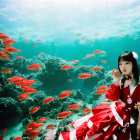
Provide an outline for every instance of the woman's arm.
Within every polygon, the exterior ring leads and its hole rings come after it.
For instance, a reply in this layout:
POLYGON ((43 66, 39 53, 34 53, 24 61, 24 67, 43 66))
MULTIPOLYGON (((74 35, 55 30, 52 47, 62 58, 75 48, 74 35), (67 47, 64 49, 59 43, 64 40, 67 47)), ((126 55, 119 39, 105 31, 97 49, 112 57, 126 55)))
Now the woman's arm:
POLYGON ((119 84, 121 78, 121 74, 118 70, 114 69, 113 68, 112 75, 112 76, 115 81, 115 83, 111 85, 109 89, 107 90, 106 95, 105 95, 107 99, 109 99, 113 101, 117 101, 120 97, 121 95, 120 91, 119 84))
POLYGON ((120 98, 121 94, 119 87, 120 86, 115 85, 117 84, 112 84, 108 90, 107 91, 105 97, 110 100, 115 101, 116 101, 120 98))

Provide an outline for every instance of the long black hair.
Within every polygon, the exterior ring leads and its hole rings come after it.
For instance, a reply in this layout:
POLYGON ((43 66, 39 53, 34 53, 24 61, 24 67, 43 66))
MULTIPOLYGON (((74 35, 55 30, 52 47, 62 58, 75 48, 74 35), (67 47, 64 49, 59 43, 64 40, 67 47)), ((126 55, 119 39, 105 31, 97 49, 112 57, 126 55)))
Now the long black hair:
MULTIPOLYGON (((137 85, 139 82, 139 72, 137 63, 135 58, 134 57, 132 52, 128 51, 123 51, 125 52, 121 53, 118 59, 118 68, 120 72, 121 72, 119 68, 119 63, 121 60, 131 62, 132 64, 132 71, 134 76, 133 77, 135 81, 135 85, 137 85)), ((123 81, 123 78, 122 79, 123 81)))

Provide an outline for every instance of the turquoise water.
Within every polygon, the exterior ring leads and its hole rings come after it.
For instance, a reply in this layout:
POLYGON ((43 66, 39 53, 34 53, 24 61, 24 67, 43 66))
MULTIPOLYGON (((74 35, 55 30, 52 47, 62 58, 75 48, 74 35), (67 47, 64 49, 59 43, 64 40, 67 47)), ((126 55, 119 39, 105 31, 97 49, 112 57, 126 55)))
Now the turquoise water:
MULTIPOLYGON (((15 136, 22 136, 22 132, 26 130, 22 125, 23 119, 28 120, 25 124, 31 119, 27 114, 30 109, 36 106, 42 106, 42 110, 36 115, 32 115, 35 120, 38 116, 45 117, 50 117, 55 123, 57 114, 66 110, 66 106, 74 103, 78 103, 82 105, 81 112, 86 106, 92 108, 103 101, 105 101, 104 95, 99 96, 95 96, 95 93, 98 86, 104 85, 109 86, 112 82, 110 73, 113 68, 117 68, 117 60, 120 53, 127 50, 136 52, 140 56, 140 2, 137 0, 126 0, 128 1, 120 0, 102 0, 98 1, 92 0, 32 0, 0 0, 0 32, 17 41, 11 46, 22 51, 17 53, 11 54, 12 59, 9 61, 0 60, 0 70, 8 68, 12 68, 13 70, 10 74, 0 74, 2 89, 0 89, 0 105, 2 108, 1 112, 0 125, 1 132, 0 133, 2 136, 2 129, 8 128, 4 139, 8 140, 15 135, 12 130, 19 130, 21 132, 15 136), (30 100, 26 99, 20 103, 16 96, 22 93, 22 91, 12 84, 6 83, 6 79, 14 76, 18 76, 37 81, 37 83, 31 87, 38 90, 39 94, 32 94, 30 100), (51 96, 56 98, 63 90, 73 90, 74 94, 67 98, 61 101, 57 100, 43 107, 41 102, 44 98, 51 96), (8 117, 11 112, 8 112, 9 107, 4 106, 3 99, 13 103, 12 105, 14 110, 17 104, 19 108, 12 115, 12 119, 8 117), (38 71, 30 71, 26 68, 33 63, 38 63, 42 65, 42 68, 38 71), (84 80, 78 79, 77 77, 84 72, 88 72, 93 73, 94 77, 84 80), (65 71, 60 70, 60 67, 65 64, 73 65, 73 69, 65 71), (102 71, 96 72, 91 72, 89 69, 96 66, 104 67, 102 71), (94 50, 101 50, 104 52, 100 54, 94 54, 94 50), (85 58, 89 54, 93 54, 96 56, 88 58, 85 58), (16 60, 16 56, 23 56, 23 59, 16 60), (71 60, 79 60, 79 63, 72 63, 71 60), (37 55, 40 53, 46 53, 42 55, 37 55), (101 61, 106 61, 106 63, 101 63, 101 61), (48 113, 53 109, 52 113, 48 113), (27 105, 25 108, 22 106, 27 105), (9 123, 3 123, 7 121, 9 123)), ((78 113, 69 119, 74 119, 79 117, 78 113)), ((137 59, 138 65, 140 62, 140 57, 137 59)), ((45 127, 41 131, 46 132, 45 127)), ((57 123, 56 129, 60 126, 57 123)), ((1 46, 0 51, 4 48, 1 46)))

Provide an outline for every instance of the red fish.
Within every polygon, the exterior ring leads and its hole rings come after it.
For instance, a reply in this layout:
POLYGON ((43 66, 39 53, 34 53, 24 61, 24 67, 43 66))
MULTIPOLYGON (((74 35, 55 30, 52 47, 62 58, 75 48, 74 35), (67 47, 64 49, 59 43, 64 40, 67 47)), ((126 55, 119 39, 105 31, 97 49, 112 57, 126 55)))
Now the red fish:
POLYGON ((69 65, 65 65, 60 68, 63 70, 68 70, 73 68, 74 67, 69 65))
POLYGON ((10 54, 13 53, 21 52, 21 51, 10 46, 5 48, 4 47, 4 51, 10 53, 10 54))
POLYGON ((92 110, 88 108, 87 108, 83 110, 83 113, 88 113, 92 112, 92 110))
POLYGON ((0 35, 0 39, 5 39, 3 40, 10 38, 8 36, 3 34, 2 32, 0 35))
POLYGON ((45 104, 53 101, 54 100, 56 99, 52 97, 49 97, 45 99, 42 103, 43 104, 45 104))
POLYGON ((16 57, 16 59, 20 59, 24 57, 23 56, 20 56, 16 57))
POLYGON ((39 123, 41 123, 49 119, 47 118, 40 118, 36 121, 39 123))
POLYGON ((41 39, 37 39, 36 41, 41 41, 41 39))
POLYGON ((37 48, 39 46, 33 46, 33 48, 37 48))
POLYGON ((6 52, 2 51, 0 51, 0 56, 6 55, 6 52))
POLYGON ((50 125, 49 125, 45 128, 48 129, 52 129, 56 126, 52 124, 50 125))
POLYGON ((73 110, 81 108, 81 106, 79 105, 73 104, 67 107, 69 108, 66 109, 70 110, 73 110))
POLYGON ((58 99, 63 99, 69 96, 73 93, 73 91, 67 90, 63 92, 58 96, 58 99))
POLYGON ((14 76, 10 78, 9 78, 5 81, 10 82, 13 84, 18 84, 22 82, 22 81, 26 79, 23 78, 18 76, 14 76))
POLYGON ((30 122, 27 126, 27 128, 32 128, 35 123, 33 120, 32 122, 30 122))
POLYGON ((37 55, 42 55, 46 53, 44 53, 40 53, 37 55))
POLYGON ((24 133, 25 134, 33 133, 35 131, 45 125, 42 124, 33 122, 30 122, 27 126, 27 128, 24 133))
POLYGON ((22 85, 30 86, 36 83, 37 82, 31 79, 27 79, 29 80, 24 80, 22 83, 22 85))
POLYGON ((89 54, 87 55, 83 58, 88 58, 96 56, 93 54, 89 54))
POLYGON ((26 134, 29 134, 33 132, 33 128, 27 128, 24 133, 24 134, 28 135, 26 134))
POLYGON ((29 114, 33 114, 37 112, 40 108, 41 107, 36 107, 32 109, 29 111, 29 114))
POLYGON ((100 62, 103 63, 104 63, 104 64, 108 62, 104 60, 100 62))
POLYGON ((9 78, 8 79, 7 77, 6 82, 12 82, 13 81, 13 77, 9 78))
POLYGON ((78 75, 78 79, 86 79, 92 77, 90 76, 94 76, 92 75, 94 74, 85 73, 81 74, 79 77, 78 75))
POLYGON ((72 60, 72 62, 77 63, 75 62, 79 62, 79 60, 72 60))
POLYGON ((41 134, 41 131, 37 131, 33 132, 30 136, 29 140, 35 140, 38 135, 41 134))
POLYGON ((26 79, 22 81, 16 86, 30 86, 36 83, 35 81, 31 79, 27 80, 26 79))
POLYGON ((102 51, 100 50, 96 50, 92 53, 102 53, 102 51))
POLYGON ((106 86, 101 86, 96 89, 100 90, 104 90, 105 89, 106 90, 110 88, 106 86))
POLYGON ((3 69, 2 72, 4 74, 6 74, 12 71, 12 69, 3 69))
POLYGON ((65 118, 72 114, 74 112, 65 111, 63 112, 62 112, 56 117, 59 118, 65 118))
POLYGON ((8 78, 7 77, 6 82, 12 82, 14 80, 12 78, 8 78))
POLYGON ((21 101, 25 99, 30 97, 30 95, 26 94, 22 94, 18 95, 19 100, 21 101))
POLYGON ((21 83, 21 82, 25 80, 24 78, 20 77, 13 79, 12 84, 16 84, 17 85, 21 83))
POLYGON ((32 127, 33 131, 34 131, 44 126, 45 125, 38 123, 35 123, 35 125, 34 123, 32 127))
POLYGON ((3 51, 0 51, 0 58, 4 60, 11 59, 9 55, 7 55, 7 53, 3 51))
POLYGON ((23 140, 23 138, 19 137, 15 138, 13 139, 15 140, 23 140))
POLYGON ((4 60, 11 59, 10 56, 6 55, 1 56, 0 58, 4 60))
POLYGON ((21 86, 21 88, 22 88, 24 93, 28 94, 37 93, 38 91, 28 86, 21 86))
POLYGON ((27 40, 23 40, 24 43, 29 43, 29 41, 27 40))
POLYGON ((102 90, 98 90, 95 94, 98 95, 96 94, 100 95, 106 93, 106 89, 100 89, 102 90))
POLYGON ((16 41, 9 38, 7 40, 6 38, 3 42, 4 46, 7 47, 8 47, 16 42, 16 41))
POLYGON ((30 134, 34 131, 33 128, 27 128, 24 133, 25 134, 30 134))
POLYGON ((36 71, 40 69, 41 67, 41 65, 39 64, 33 64, 27 67, 27 69, 34 71, 36 71))
POLYGON ((98 71, 104 68, 101 67, 95 67, 89 70, 94 71, 98 71))
POLYGON ((19 32, 19 34, 23 35, 25 33, 23 32, 19 32))

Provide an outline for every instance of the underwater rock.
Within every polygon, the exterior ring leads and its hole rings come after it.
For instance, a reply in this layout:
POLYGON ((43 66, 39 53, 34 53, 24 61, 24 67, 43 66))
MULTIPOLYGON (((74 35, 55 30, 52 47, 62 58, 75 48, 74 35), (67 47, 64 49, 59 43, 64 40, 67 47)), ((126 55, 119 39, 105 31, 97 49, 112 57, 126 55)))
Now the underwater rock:
MULTIPOLYGON (((57 99, 51 102, 44 105, 44 109, 45 107, 43 114, 44 115, 50 118, 55 119, 56 119, 59 113, 67 110, 67 108, 69 105, 76 104, 81 106, 81 110, 84 106, 85 108, 85 104, 83 100, 82 102, 81 97, 84 101, 84 97, 86 97, 80 93, 75 93, 73 96, 73 94, 68 97, 64 99, 60 99, 60 100, 57 99)), ((76 111, 74 110, 75 113, 78 113, 80 109, 76 111)))
POLYGON ((109 87, 112 83, 113 85, 113 80, 111 74, 112 76, 111 72, 112 74, 112 69, 111 71, 107 71, 103 78, 99 80, 96 84, 96 85, 93 90, 91 94, 91 97, 89 98, 89 102, 87 102, 94 105, 92 106, 93 108, 100 104, 101 103, 108 102, 110 102, 106 99, 105 94, 101 95, 97 95, 95 94, 97 90, 98 87, 101 86, 108 86, 109 87))
POLYGON ((43 68, 41 73, 36 74, 34 78, 39 80, 42 84, 43 82, 42 86, 39 87, 44 90, 47 94, 48 95, 55 95, 63 90, 64 90, 65 85, 65 81, 66 82, 68 78, 69 80, 69 76, 67 72, 67 71, 62 70, 60 69, 62 65, 63 65, 67 62, 65 62, 61 59, 53 56, 50 56, 46 57, 44 64, 46 66, 43 68))
POLYGON ((33 59, 27 59, 24 58, 20 59, 15 59, 13 60, 14 68, 15 69, 20 73, 25 74, 30 73, 30 71, 26 68, 31 64, 32 60, 33 59))
POLYGON ((10 97, 5 98, 3 97, 1 98, 0 99, 0 109, 1 107, 0 114, 0 128, 5 128, 11 125, 13 125, 19 122, 22 118, 22 110, 19 105, 17 101, 16 101, 10 97))
POLYGON ((29 115, 29 107, 30 109, 33 105, 34 107, 34 99, 30 98, 26 98, 26 99, 20 102, 19 101, 20 108, 21 108, 23 112, 23 116, 25 117, 29 115))
MULTIPOLYGON (((62 106, 62 102, 63 101, 56 99, 51 102, 44 104, 43 106, 46 108, 45 111, 51 111, 52 107, 54 109, 58 109, 62 106)), ((46 96, 45 98, 47 98, 46 96)))
POLYGON ((0 74, 0 83, 1 85, 5 85, 6 83, 5 78, 2 74, 1 72, 0 74))
MULTIPOLYGON (((5 61, 7 60, 4 60, 0 59, 0 68, 3 69, 5 68, 3 67, 7 64, 6 63, 5 61)), ((8 60, 7 61, 8 63, 8 60)))
POLYGON ((92 108, 94 108, 100 104, 103 103, 107 102, 107 100, 104 94, 103 95, 99 95, 91 96, 94 98, 91 98, 92 102, 92 108), (97 96, 96 99, 96 101, 94 97, 97 96), (93 99, 94 99, 94 100, 93 101, 93 99))
POLYGON ((32 97, 34 100, 34 104, 38 106, 42 104, 42 102, 45 98, 46 96, 44 92, 43 91, 39 91, 39 92, 32 95, 32 97))
POLYGON ((66 64, 66 61, 62 59, 55 56, 48 55, 48 57, 47 55, 44 62, 45 66, 45 67, 50 74, 53 70, 54 71, 60 70, 61 66, 66 64))
POLYGON ((70 130, 70 128, 69 124, 72 123, 72 119, 70 119, 66 118, 66 119, 61 120, 58 125, 57 128, 57 129, 48 130, 44 135, 42 139, 40 140, 58 140, 58 138, 61 132, 65 132, 70 130))
POLYGON ((68 118, 64 118, 66 119, 63 119, 59 122, 58 127, 64 127, 73 122, 73 120, 68 118))
POLYGON ((50 118, 55 119, 56 119, 57 115, 61 112, 60 108, 56 109, 51 108, 51 111, 46 111, 42 114, 50 118))
POLYGON ((76 100, 79 99, 83 101, 87 100, 86 99, 86 95, 83 94, 80 89, 76 89, 78 90, 74 90, 74 92, 73 92, 71 96, 70 94, 70 97, 76 100))
POLYGON ((74 67, 73 71, 70 72, 70 74, 73 78, 77 78, 80 74, 85 73, 91 73, 91 70, 90 70, 92 66, 82 65, 83 64, 79 64, 75 67, 74 67))
POLYGON ((22 93, 22 89, 18 87, 15 87, 17 86, 10 83, 6 83, 3 87, 4 97, 11 97, 15 99, 16 101, 18 99, 17 96, 22 93))
POLYGON ((22 121, 22 127, 25 129, 27 126, 29 122, 30 122, 32 121, 27 118, 24 118, 22 121))

